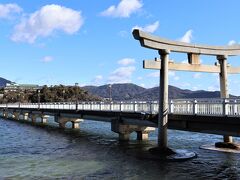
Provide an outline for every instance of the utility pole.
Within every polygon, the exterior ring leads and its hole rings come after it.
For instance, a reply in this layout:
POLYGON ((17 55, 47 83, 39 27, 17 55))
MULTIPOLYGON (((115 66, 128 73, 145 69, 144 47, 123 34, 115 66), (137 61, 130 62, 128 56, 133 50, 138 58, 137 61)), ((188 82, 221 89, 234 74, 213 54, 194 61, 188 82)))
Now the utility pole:
POLYGON ((63 95, 63 103, 65 100, 65 90, 62 91, 63 95))
POLYGON ((40 109, 40 89, 37 90, 38 96, 38 109, 40 109))
POLYGON ((77 88, 79 84, 77 83, 75 83, 75 91, 76 105, 76 112, 78 109, 78 94, 77 91, 78 93, 77 88))
POLYGON ((112 86, 113 85, 109 84, 109 101, 112 101, 112 86))

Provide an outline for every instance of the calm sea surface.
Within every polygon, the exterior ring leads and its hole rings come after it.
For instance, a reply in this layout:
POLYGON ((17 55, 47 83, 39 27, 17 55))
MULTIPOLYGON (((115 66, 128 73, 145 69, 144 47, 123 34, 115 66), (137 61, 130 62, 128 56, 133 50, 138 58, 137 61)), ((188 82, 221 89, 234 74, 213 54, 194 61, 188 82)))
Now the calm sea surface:
POLYGON ((119 143, 117 134, 111 132, 111 128, 109 123, 105 123, 90 121, 84 121, 81 125, 81 131, 63 130, 59 130, 53 122, 53 120, 50 121, 51 126, 44 127, 32 126, 28 124, 12 121, 0 119, 0 179, 98 179, 141 179, 145 180, 154 179, 240 179, 240 154, 223 153, 199 149, 199 145, 214 143, 221 140, 221 136, 185 132, 169 130, 169 147, 177 149, 185 149, 196 152, 198 156, 197 158, 183 162, 164 162, 142 158, 138 154, 156 145, 156 132, 150 134, 150 140, 146 142, 140 142, 135 140, 135 135, 133 134, 129 143, 119 143))

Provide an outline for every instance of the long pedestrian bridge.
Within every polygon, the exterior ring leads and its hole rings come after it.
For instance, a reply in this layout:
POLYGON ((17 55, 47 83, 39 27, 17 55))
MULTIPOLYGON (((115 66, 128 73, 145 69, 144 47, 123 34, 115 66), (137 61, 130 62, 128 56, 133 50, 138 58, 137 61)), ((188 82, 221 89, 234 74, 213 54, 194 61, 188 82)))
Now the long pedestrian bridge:
POLYGON ((105 121, 111 123, 111 130, 119 134, 119 138, 123 140, 128 140, 131 132, 137 132, 137 138, 140 140, 148 138, 148 133, 158 127, 158 149, 162 152, 168 152, 167 139, 167 129, 173 129, 223 135, 223 139, 224 143, 233 143, 232 136, 240 136, 240 99, 233 99, 229 98, 228 85, 228 74, 235 74, 240 73, 240 67, 232 67, 228 62, 228 57, 240 55, 240 45, 228 46, 212 46, 192 44, 169 40, 135 29, 132 36, 138 41, 142 47, 152 49, 158 52, 160 58, 154 58, 154 60, 143 60, 143 67, 146 69, 151 69, 159 71, 160 75, 159 88, 159 102, 95 102, 67 103, 12 104, 4 104, 0 105, 0 109, 4 118, 21 119, 34 122, 40 118, 42 123, 46 123, 49 116, 53 116, 55 120, 61 128, 65 128, 66 122, 72 122, 72 128, 80 128, 80 121, 87 120, 105 121), (169 70, 178 71, 187 71, 211 73, 218 73, 220 82, 220 95, 221 99, 193 99, 169 100, 168 91, 168 78, 169 70), (170 59, 171 52, 180 53, 184 53, 187 57, 188 63, 177 63, 170 59), (201 55, 215 57, 214 65, 201 64, 201 55))
MULTIPOLYGON (((24 103, 4 104, 0 104, 0 112, 3 117, 17 120, 28 121, 35 123, 38 119, 42 123, 47 123, 49 116, 53 116, 56 123, 58 123, 60 128, 65 128, 65 124, 68 122, 72 122, 72 128, 76 129, 80 128, 80 123, 84 120, 90 120, 110 122, 111 124, 111 130, 119 134, 119 138, 122 140, 128 140, 131 132, 136 132, 138 140, 143 140, 148 138, 148 133, 155 130, 158 125, 158 115, 159 105, 157 101, 143 101, 121 102, 116 102, 77 102, 41 103, 24 103)), ((218 99, 177 99, 169 101, 168 109, 169 117, 168 128, 172 129, 206 133, 223 135, 240 136, 240 99, 220 98, 218 99)))

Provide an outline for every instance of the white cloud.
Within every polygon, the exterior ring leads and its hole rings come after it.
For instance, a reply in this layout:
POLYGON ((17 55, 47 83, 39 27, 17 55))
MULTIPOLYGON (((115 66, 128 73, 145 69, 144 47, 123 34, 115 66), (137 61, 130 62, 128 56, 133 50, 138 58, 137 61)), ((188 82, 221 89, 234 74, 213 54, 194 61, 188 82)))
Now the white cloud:
POLYGON ((176 81, 177 81, 181 78, 179 76, 175 76, 172 78, 176 81))
POLYGON ((177 81, 181 78, 178 76, 177 76, 175 71, 169 71, 169 77, 176 81, 177 81))
POLYGON ((202 73, 194 73, 192 77, 195 79, 200 79, 202 77, 202 73))
POLYGON ((179 41, 187 43, 191 43, 192 39, 193 35, 192 37, 193 29, 192 31, 191 29, 187 31, 184 35, 184 36, 179 39, 179 41))
POLYGON ((172 77, 176 76, 176 73, 173 71, 169 71, 169 76, 172 77))
POLYGON ((230 46, 235 45, 238 43, 234 40, 232 40, 228 42, 229 47, 230 46))
POLYGON ((113 5, 111 6, 100 14, 103 16, 118 17, 122 17, 126 18, 130 17, 131 14, 136 12, 141 9, 141 8, 143 5, 141 1, 139 0, 121 0, 121 1, 117 6, 113 5))
POLYGON ((125 67, 121 67, 112 72, 109 78, 108 79, 109 83, 127 83, 131 82, 131 79, 132 75, 136 68, 133 66, 127 66, 125 67))
MULTIPOLYGON (((180 79, 179 75, 178 77, 174 71, 169 71, 168 76, 169 74, 169 77, 176 81, 178 81, 180 79)), ((147 75, 147 77, 159 78, 160 76, 160 72, 158 71, 154 71, 156 72, 153 72, 147 75)))
POLYGON ((9 18, 14 14, 22 12, 22 8, 20 7, 16 4, 0 4, 0 18, 9 18))
POLYGON ((197 86, 195 86, 191 88, 193 89, 191 90, 195 91, 199 90, 199 87, 197 86))
POLYGON ((62 31, 68 34, 72 34, 78 31, 82 25, 83 23, 83 19, 81 15, 81 12, 77 11, 62 6, 51 4, 53 5, 48 5, 44 6, 39 10, 30 15, 29 16, 29 17, 22 20, 19 24, 15 26, 15 29, 13 34, 11 38, 14 41, 26 42, 30 43, 34 43, 35 41, 38 37, 46 37, 51 35, 56 31, 62 31))
POLYGON ((121 31, 117 34, 120 34, 118 35, 124 38, 126 38, 129 34, 129 32, 122 30, 124 31, 121 31))
POLYGON ((158 29, 159 25, 159 21, 157 21, 152 24, 147 25, 144 27, 136 26, 131 29, 133 30, 134 29, 138 29, 146 32, 153 33, 158 29))
POLYGON ((100 85, 102 83, 103 77, 102 75, 99 75, 95 76, 95 77, 93 81, 91 81, 95 84, 93 85, 100 85))
POLYGON ((119 66, 120 65, 125 66, 131 65, 135 63, 135 59, 129 58, 125 58, 118 61, 119 66))
POLYGON ((187 82, 181 82, 183 83, 179 84, 179 88, 180 87, 184 89, 190 88, 191 86, 191 84, 187 82))
POLYGON ((53 61, 54 58, 51 56, 45 56, 41 61, 45 63, 47 63, 53 61))
POLYGON ((219 85, 215 84, 216 85, 212 85, 207 88, 208 91, 219 91, 220 88, 219 85))
POLYGON ((155 71, 155 72, 150 73, 146 76, 149 77, 154 77, 155 78, 160 77, 160 72, 159 71, 155 71))

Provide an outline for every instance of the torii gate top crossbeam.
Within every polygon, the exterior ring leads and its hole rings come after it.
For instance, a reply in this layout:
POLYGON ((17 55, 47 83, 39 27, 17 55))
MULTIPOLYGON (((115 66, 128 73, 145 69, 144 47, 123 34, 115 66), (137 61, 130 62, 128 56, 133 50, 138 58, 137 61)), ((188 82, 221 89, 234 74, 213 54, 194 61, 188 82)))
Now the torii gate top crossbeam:
POLYGON ((142 31, 136 29, 133 31, 133 35, 135 39, 140 41, 141 45, 141 46, 149 48, 158 50, 162 50, 167 49, 173 52, 179 52, 197 54, 219 56, 223 55, 232 56, 240 55, 240 45, 226 46, 216 46, 200 45, 192 44, 181 42, 164 39, 157 36, 152 35, 142 31))

